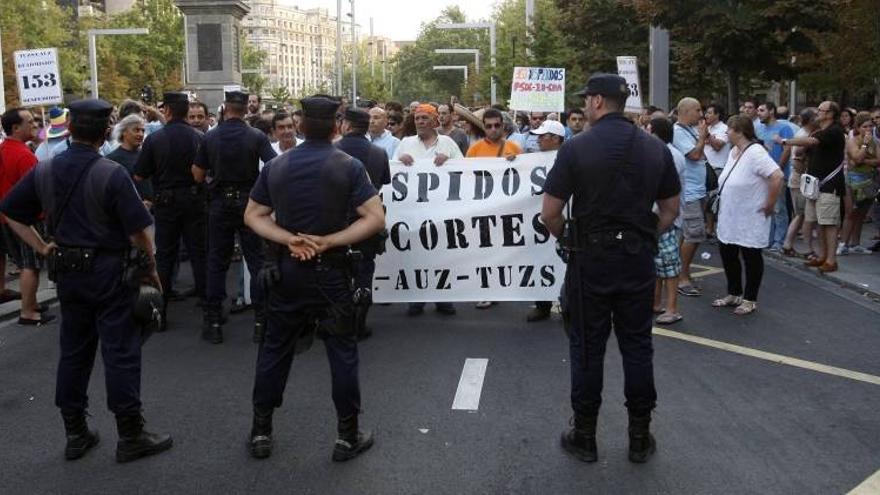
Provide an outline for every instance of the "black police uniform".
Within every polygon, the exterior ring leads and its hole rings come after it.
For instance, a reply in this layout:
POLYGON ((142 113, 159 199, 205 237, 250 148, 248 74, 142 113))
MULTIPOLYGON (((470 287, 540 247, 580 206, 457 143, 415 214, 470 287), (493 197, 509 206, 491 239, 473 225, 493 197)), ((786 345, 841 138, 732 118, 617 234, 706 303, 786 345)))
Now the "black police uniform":
MULTIPOLYGON (((592 125, 590 129, 568 140, 558 152, 554 166, 548 173, 545 188, 547 194, 566 201, 573 196, 572 215, 576 220, 576 251, 566 273, 565 286, 566 311, 570 322, 571 399, 575 417, 575 431, 589 422, 595 434, 595 420, 602 400, 603 366, 606 343, 613 326, 624 364, 626 405, 632 417, 649 418, 656 401, 652 361, 652 303, 655 275, 653 254, 656 244, 657 217, 651 212, 655 201, 672 197, 680 192, 680 184, 671 154, 662 142, 638 129, 620 113, 609 113, 592 125)), ((625 80, 615 75, 601 75, 592 77, 585 91, 589 94, 611 94, 615 91, 626 92, 625 80)))
MULTIPOLYGON (((153 209, 155 217, 155 233, 157 270, 167 298, 172 288, 174 267, 177 260, 181 239, 185 242, 191 264, 197 297, 204 301, 206 296, 205 288, 206 268, 206 199, 203 185, 195 183, 191 169, 203 137, 203 133, 190 126, 184 119, 172 119, 161 129, 150 134, 144 141, 135 169, 135 176, 140 179, 152 179, 154 194, 153 209)), ((188 96, 184 93, 164 93, 164 103, 188 103, 188 96)))
MULTIPOLYGON (((268 452, 260 453, 260 441, 264 447, 271 430, 271 415, 274 408, 280 407, 294 355, 308 349, 315 335, 324 340, 332 377, 332 396, 339 420, 340 438, 357 445, 357 416, 360 411, 357 344, 353 326, 352 275, 350 262, 344 251, 322 253, 319 260, 299 261, 291 257, 285 245, 272 255, 279 265, 281 278, 267 293, 268 323, 264 339, 259 349, 253 395, 255 421, 252 433, 252 454, 258 457, 268 456, 268 452)), ((377 194, 360 161, 334 148, 329 141, 307 139, 304 143, 267 163, 251 193, 251 201, 273 208, 277 225, 290 232, 324 235, 343 230, 349 225, 350 212, 377 194)), ((311 118, 334 118, 338 102, 325 98, 307 98, 302 100, 304 116, 311 118)))
MULTIPOLYGON (((96 433, 88 431, 84 415, 88 405, 88 386, 97 347, 100 341, 109 409, 116 414, 121 439, 117 452, 117 460, 125 461, 170 448, 171 438, 154 436, 142 431, 140 391, 141 373, 141 334, 132 318, 132 311, 138 292, 122 281, 130 246, 129 236, 138 233, 152 224, 152 217, 144 206, 126 168, 101 156, 92 146, 73 141, 70 148, 48 161, 38 163, 15 187, 0 204, 0 212, 18 222, 33 226, 42 211, 46 212, 50 233, 59 247, 52 255, 61 313, 59 361, 55 402, 61 410, 68 433, 67 458, 78 458, 97 442, 96 433), (138 450, 145 445, 150 452, 138 450), (144 435, 152 439, 145 444, 144 435)), ((108 127, 112 107, 102 100, 81 100, 70 104, 72 126, 81 118, 106 119, 108 127)))
MULTIPOLYGON (((223 302, 226 298, 226 275, 234 248, 234 235, 238 231, 243 252, 251 277, 251 296, 255 309, 257 320, 256 327, 260 333, 264 320, 263 297, 262 290, 256 282, 256 275, 262 264, 262 244, 260 238, 244 225, 243 217, 250 191, 259 174, 259 161, 268 162, 276 156, 266 135, 252 128, 239 118, 227 119, 205 135, 203 142, 197 153, 194 165, 209 172, 213 178, 208 187, 208 244, 205 316, 205 338, 215 343, 222 343, 221 324, 223 302)), ((247 104, 248 95, 240 92, 230 92, 226 94, 226 103, 247 104)))
MULTIPOLYGON (((359 244, 354 248, 361 252, 362 258, 358 261, 355 276, 355 290, 360 292, 356 298, 355 321, 357 334, 359 339, 368 337, 371 333, 366 326, 366 319, 372 300, 371 294, 373 277, 375 270, 375 257, 384 249, 385 236, 378 235, 359 244)), ((361 133, 349 133, 334 144, 337 148, 362 162, 366 168, 369 177, 373 185, 377 188, 390 183, 390 170, 387 154, 383 149, 370 143, 365 134, 361 133)), ((349 109, 344 113, 344 118, 360 127, 366 128, 369 123, 369 113, 360 109, 349 109)))

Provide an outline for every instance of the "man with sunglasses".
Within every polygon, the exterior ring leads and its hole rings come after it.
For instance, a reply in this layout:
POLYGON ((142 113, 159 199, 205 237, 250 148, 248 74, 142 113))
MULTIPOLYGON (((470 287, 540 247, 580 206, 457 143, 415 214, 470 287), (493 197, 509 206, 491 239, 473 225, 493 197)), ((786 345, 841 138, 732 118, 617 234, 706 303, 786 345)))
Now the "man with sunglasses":
POLYGON ((499 110, 492 108, 488 108, 483 115, 483 122, 486 134, 485 138, 478 141, 471 145, 466 154, 467 158, 478 157, 504 157, 509 159, 523 152, 518 144, 513 141, 506 140, 504 137, 505 133, 504 129, 503 116, 499 110))

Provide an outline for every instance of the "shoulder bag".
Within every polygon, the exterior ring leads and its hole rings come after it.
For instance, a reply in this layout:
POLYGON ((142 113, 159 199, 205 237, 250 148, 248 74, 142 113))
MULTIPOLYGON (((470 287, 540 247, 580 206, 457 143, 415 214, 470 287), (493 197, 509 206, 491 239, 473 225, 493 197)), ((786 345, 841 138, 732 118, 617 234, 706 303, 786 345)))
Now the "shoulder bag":
MULTIPOLYGON (((707 160, 704 164, 706 173, 705 186, 707 193, 716 190, 719 186, 717 173, 707 160)), ((690 129, 679 124, 676 124, 687 132, 698 142, 699 140, 698 136, 690 129)))
POLYGON ((712 214, 717 216, 720 210, 721 194, 726 183, 730 178, 739 162, 746 153, 749 148, 756 143, 752 142, 742 151, 735 161, 730 170, 725 178, 724 182, 721 183, 719 187, 718 192, 715 196, 710 199, 709 208, 712 214))
POLYGON ((824 179, 820 179, 808 173, 803 173, 801 177, 800 190, 802 194, 806 199, 814 201, 818 199, 820 194, 820 188, 842 171, 845 162, 845 158, 837 168, 836 168, 828 175, 824 179))

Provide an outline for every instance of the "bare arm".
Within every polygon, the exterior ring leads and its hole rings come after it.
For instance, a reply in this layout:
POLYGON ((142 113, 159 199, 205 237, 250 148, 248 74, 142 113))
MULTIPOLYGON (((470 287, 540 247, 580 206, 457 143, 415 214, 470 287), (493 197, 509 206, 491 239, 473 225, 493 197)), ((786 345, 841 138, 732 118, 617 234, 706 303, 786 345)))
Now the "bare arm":
POLYGON ((196 183, 203 183, 205 180, 207 172, 203 169, 195 165, 191 165, 191 172, 196 183))
POLYGON ((680 195, 676 195, 672 197, 659 200, 656 201, 658 208, 658 223, 657 230, 661 233, 667 231, 678 216, 680 204, 680 195))
POLYGON ((302 235, 307 239, 313 242, 317 247, 316 255, 333 248, 348 246, 365 240, 380 232, 385 226, 385 213, 379 196, 375 195, 356 208, 358 219, 343 230, 324 236, 302 235))
POLYGON ((791 154, 791 148, 792 147, 788 146, 783 147, 783 152, 778 163, 778 164, 783 170, 789 161, 791 154))
POLYGON ((776 204, 778 197, 782 190, 782 185, 784 180, 784 176, 780 170, 775 170, 767 180, 769 184, 768 195, 765 204, 759 211, 764 213, 768 217, 774 214, 776 204))
POLYGON ((564 219, 562 213, 565 203, 566 202, 561 199, 546 193, 543 196, 542 210, 540 219, 554 237, 558 238, 562 235, 564 227, 564 219))
MULTIPOLYGON (((791 138, 785 139, 785 146, 799 146, 808 148, 817 146, 819 144, 819 140, 813 137, 801 137, 797 138, 791 138)), ((778 143, 781 144, 782 139, 777 137, 779 139, 778 143)))
POLYGON ((302 236, 298 235, 283 228, 277 224, 272 216, 273 211, 271 207, 259 203, 250 199, 247 205, 244 217, 245 224, 261 237, 270 241, 287 247, 293 256, 302 259, 308 259, 315 255, 317 246, 311 241, 302 236))
POLYGON ((43 256, 47 256, 56 245, 53 243, 46 243, 40 234, 32 227, 16 221, 7 217, 7 220, 10 227, 16 235, 32 248, 43 256))

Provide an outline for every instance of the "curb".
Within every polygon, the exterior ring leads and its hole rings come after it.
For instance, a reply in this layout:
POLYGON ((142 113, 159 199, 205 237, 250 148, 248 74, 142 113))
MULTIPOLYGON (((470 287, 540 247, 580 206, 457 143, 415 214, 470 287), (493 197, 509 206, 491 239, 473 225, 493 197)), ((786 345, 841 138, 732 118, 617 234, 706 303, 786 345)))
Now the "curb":
POLYGON ((856 293, 876 303, 880 303, 880 288, 874 287, 865 287, 839 278, 833 274, 824 274, 804 265, 800 258, 787 257, 779 253, 770 252, 769 250, 764 250, 764 257, 772 260, 787 267, 795 269, 803 273, 810 273, 818 279, 828 281, 836 284, 843 288, 856 293))

